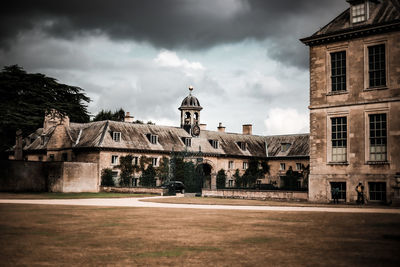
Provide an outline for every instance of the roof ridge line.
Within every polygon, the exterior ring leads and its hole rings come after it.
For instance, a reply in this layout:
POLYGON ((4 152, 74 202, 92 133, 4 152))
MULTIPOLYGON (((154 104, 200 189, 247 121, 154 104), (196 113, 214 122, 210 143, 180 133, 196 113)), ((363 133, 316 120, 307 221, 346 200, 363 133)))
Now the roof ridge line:
POLYGON ((107 120, 103 129, 103 131, 99 141, 98 146, 102 146, 101 145, 103 141, 105 136, 106 130, 108 128, 109 120, 107 120))

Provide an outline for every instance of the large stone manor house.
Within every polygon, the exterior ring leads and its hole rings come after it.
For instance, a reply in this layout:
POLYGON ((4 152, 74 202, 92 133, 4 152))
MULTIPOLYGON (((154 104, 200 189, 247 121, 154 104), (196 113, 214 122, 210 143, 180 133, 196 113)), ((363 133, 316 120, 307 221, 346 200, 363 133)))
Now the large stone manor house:
MULTIPOLYGON (((180 127, 151 125, 134 123, 133 117, 127 112, 124 122, 110 121, 102 121, 86 123, 74 123, 69 121, 68 117, 62 117, 54 110, 45 117, 43 126, 23 140, 20 145, 23 152, 21 157, 29 161, 65 161, 98 163, 98 176, 97 186, 101 185, 100 174, 103 169, 111 168, 117 180, 119 175, 119 159, 123 156, 130 155, 134 156, 134 164, 138 164, 142 157, 147 157, 152 165, 157 168, 163 157, 170 158, 172 152, 186 151, 196 153, 201 152, 202 161, 196 164, 203 169, 206 180, 203 187, 216 189, 216 173, 223 168, 227 173, 226 187, 235 187, 235 181, 233 176, 237 168, 243 174, 248 167, 249 159, 268 161, 270 172, 256 182, 260 184, 273 184, 277 186, 282 186, 282 178, 290 168, 301 173, 309 161, 309 134, 304 134, 273 136, 258 136, 252 134, 252 124, 243 125, 243 133, 229 133, 225 131, 225 127, 220 123, 216 130, 206 130, 207 125, 201 123, 201 112, 202 108, 199 101, 192 93, 193 88, 189 87, 189 95, 184 98, 180 107, 180 127)), ((139 184, 140 173, 136 173, 133 183, 134 187, 139 184)), ((303 186, 304 181, 299 179, 299 187, 303 186)), ((11 155, 9 159, 15 159, 15 155, 11 155)), ((159 179, 156 185, 160 185, 159 179)))
POLYGON ((364 186, 366 198, 371 202, 375 201, 384 202, 399 201, 400 197, 400 60, 400 2, 396 0, 346 0, 351 6, 314 34, 300 41, 310 47, 310 158, 309 201, 331 201, 331 189, 339 187, 341 201, 354 202, 357 196, 355 188, 359 182, 364 186))

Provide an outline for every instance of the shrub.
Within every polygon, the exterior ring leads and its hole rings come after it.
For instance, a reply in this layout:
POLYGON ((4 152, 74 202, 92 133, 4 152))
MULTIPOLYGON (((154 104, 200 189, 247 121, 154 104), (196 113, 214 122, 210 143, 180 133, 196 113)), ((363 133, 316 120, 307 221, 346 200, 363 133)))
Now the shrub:
POLYGON ((217 189, 223 189, 225 188, 226 180, 226 175, 224 169, 220 169, 222 170, 219 170, 217 174, 216 181, 217 189))
POLYGON ((102 170, 101 181, 101 185, 104 186, 115 186, 113 178, 112 171, 110 168, 107 168, 102 170))

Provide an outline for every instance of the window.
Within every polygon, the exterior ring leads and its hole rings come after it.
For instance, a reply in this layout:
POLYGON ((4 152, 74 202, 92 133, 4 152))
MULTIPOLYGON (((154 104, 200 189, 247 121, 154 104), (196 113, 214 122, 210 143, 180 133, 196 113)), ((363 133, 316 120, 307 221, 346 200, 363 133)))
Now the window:
POLYGON ((228 183, 228 187, 233 187, 233 180, 229 180, 228 183))
POLYGON ((280 163, 280 170, 284 171, 286 168, 286 167, 285 163, 280 163))
POLYGON ((365 3, 361 3, 361 4, 354 5, 351 7, 352 23, 356 23, 361 22, 366 20, 366 12, 365 3))
POLYGON ((234 167, 234 162, 233 161, 229 161, 228 165, 228 169, 233 169, 234 167))
POLYGON ((386 201, 386 183, 384 182, 370 182, 368 183, 369 191, 369 196, 370 200, 375 201, 386 201))
POLYGON ((185 145, 185 146, 190 147, 191 147, 191 138, 184 137, 182 138, 185 145))
POLYGON ((53 154, 49 154, 49 159, 50 161, 54 161, 55 159, 55 155, 53 154))
POLYGON ((300 163, 296 163, 296 170, 300 171, 301 169, 302 171, 302 164, 300 163))
POLYGON ((290 143, 281 143, 281 152, 285 152, 288 151, 291 145, 290 143))
POLYGON ((333 188, 338 188, 339 190, 339 194, 338 199, 346 201, 346 182, 330 182, 331 188, 331 197, 333 200, 333 188))
POLYGON ((247 145, 246 142, 237 142, 237 143, 241 150, 245 151, 247 149, 247 145))
POLYGON ((243 170, 246 170, 248 167, 248 162, 243 162, 243 170))
POLYGON ((68 161, 68 154, 66 153, 62 153, 62 161, 68 161))
POLYGON ((113 132, 113 140, 116 142, 120 142, 121 136, 121 132, 113 132))
POLYGON ((387 161, 387 137, 386 114, 384 113, 382 114, 373 114, 369 115, 369 140, 370 144, 369 151, 370 161, 387 161))
POLYGON ((43 161, 43 156, 39 156, 38 159, 39 161, 43 161))
POLYGON ((332 136, 331 135, 332 149, 332 161, 335 162, 346 162, 347 158, 347 117, 338 117, 334 118, 331 118, 332 136))
POLYGON ((218 140, 209 140, 209 142, 214 149, 218 149, 218 140))
POLYGON ((368 47, 368 64, 369 72, 368 70, 369 76, 369 87, 373 88, 374 87, 385 86, 386 84, 386 73, 385 50, 385 44, 379 44, 381 45, 377 45, 368 47))
POLYGON ((158 136, 156 135, 151 134, 147 134, 147 137, 151 144, 157 144, 158 142, 158 136))
POLYGON ((133 160, 133 164, 134 166, 138 166, 138 165, 139 161, 138 163, 139 159, 138 157, 134 157, 133 160))
POLYGON ((115 181, 118 177, 118 171, 112 171, 112 176, 115 181))
POLYGON ((116 155, 112 155, 111 162, 112 165, 118 165, 118 156, 116 155))
POLYGON ((330 54, 331 56, 331 91, 334 92, 342 91, 346 91, 346 51, 341 51, 339 52, 335 52, 330 54))
POLYGON ((152 164, 155 168, 156 167, 158 162, 158 158, 151 158, 151 166, 152 164))
POLYGON ((256 183, 259 187, 261 184, 261 180, 257 180, 256 183))

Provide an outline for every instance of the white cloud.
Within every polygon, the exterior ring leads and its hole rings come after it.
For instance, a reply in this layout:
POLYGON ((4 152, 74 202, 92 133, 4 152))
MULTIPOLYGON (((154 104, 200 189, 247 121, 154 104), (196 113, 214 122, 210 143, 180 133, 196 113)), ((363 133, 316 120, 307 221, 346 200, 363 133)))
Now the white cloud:
POLYGON ((205 69, 201 63, 197 62, 191 62, 186 59, 180 59, 175 52, 167 50, 161 50, 161 51, 154 60, 158 65, 165 67, 174 67, 179 68, 181 67, 186 69, 199 70, 203 70, 205 69))
POLYGON ((266 135, 292 134, 301 133, 305 133, 309 132, 309 115, 306 113, 300 113, 296 110, 292 108, 282 109, 284 108, 273 108, 268 111, 267 118, 264 122, 266 127, 266 135))

